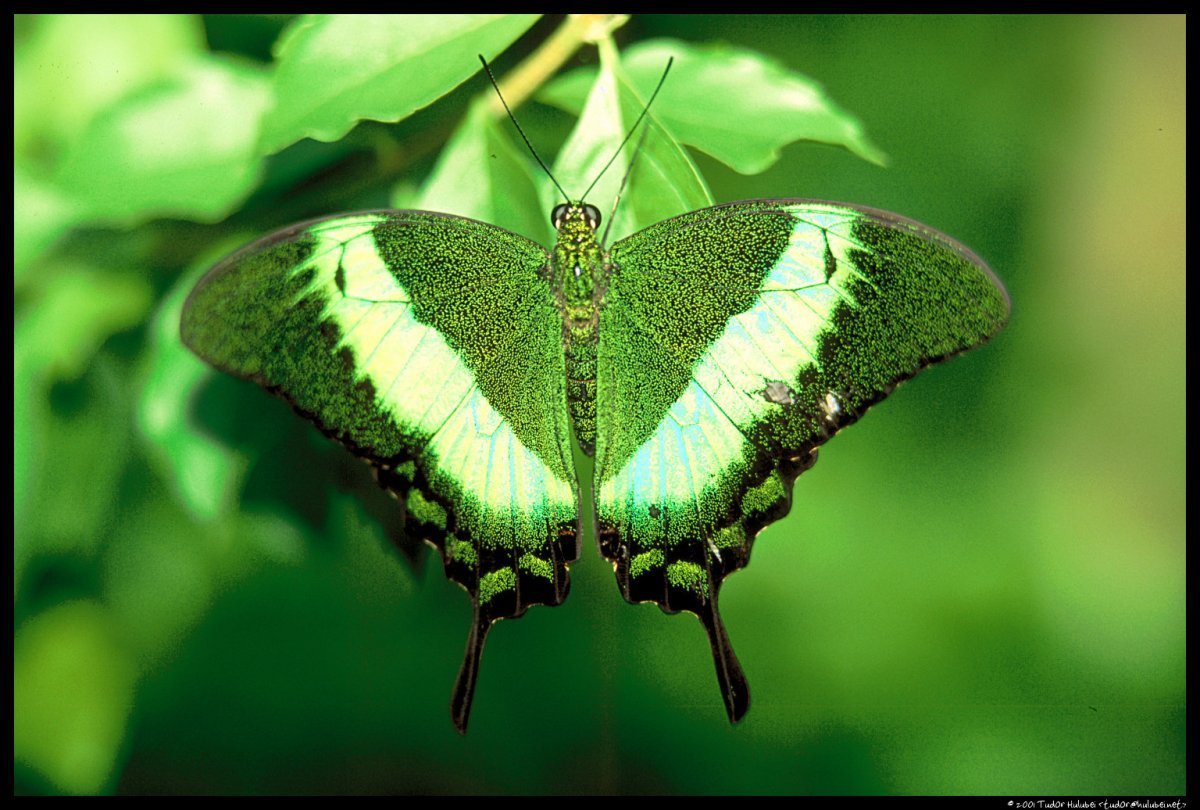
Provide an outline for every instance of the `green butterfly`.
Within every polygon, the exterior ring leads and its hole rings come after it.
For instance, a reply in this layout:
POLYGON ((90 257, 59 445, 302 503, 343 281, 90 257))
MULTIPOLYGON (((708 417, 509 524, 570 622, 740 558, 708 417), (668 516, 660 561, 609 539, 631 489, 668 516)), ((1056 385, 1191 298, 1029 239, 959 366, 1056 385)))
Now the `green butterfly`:
POLYGON ((585 518, 595 526, 601 552, 612 564, 624 599, 697 614, 708 633, 726 711, 735 723, 748 710, 749 688, 721 621, 716 600, 724 578, 747 564, 756 533, 789 511, 794 478, 814 463, 819 446, 920 369, 987 341, 1006 323, 1008 294, 984 262, 965 247, 917 221, 861 206, 801 199, 732 202, 669 218, 604 248, 598 237, 599 210, 583 201, 559 204, 551 216, 558 235, 553 250, 484 222, 425 211, 387 210, 339 215, 292 226, 249 245, 215 266, 189 297, 182 318, 182 339, 195 353, 223 371, 261 384, 371 465, 402 506, 405 532, 439 548, 447 576, 471 593, 475 616, 450 707, 455 725, 465 731, 485 637, 493 622, 565 600, 585 518), (571 438, 594 458, 594 515, 582 516, 571 438))

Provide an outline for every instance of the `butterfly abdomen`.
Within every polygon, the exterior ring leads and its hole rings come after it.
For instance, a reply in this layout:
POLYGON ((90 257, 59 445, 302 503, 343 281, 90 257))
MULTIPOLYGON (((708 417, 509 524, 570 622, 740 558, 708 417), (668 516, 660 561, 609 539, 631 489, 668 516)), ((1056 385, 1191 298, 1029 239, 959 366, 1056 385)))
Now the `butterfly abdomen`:
POLYGON ((596 376, 597 347, 595 327, 587 328, 569 328, 565 329, 565 351, 568 407, 575 427, 576 437, 585 453, 592 456, 596 435, 596 376))

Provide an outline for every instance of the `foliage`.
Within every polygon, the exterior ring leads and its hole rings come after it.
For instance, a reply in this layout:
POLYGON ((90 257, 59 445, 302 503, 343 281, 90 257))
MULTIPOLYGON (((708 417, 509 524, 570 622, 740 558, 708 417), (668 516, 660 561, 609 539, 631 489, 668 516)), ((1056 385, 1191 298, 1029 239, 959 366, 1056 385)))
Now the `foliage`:
MULTIPOLYGON (((585 552, 568 605, 529 613, 518 633, 496 632, 482 673, 472 736, 459 741, 445 711, 467 621, 467 599, 442 581, 439 562, 404 544, 390 504, 360 465, 254 388, 214 374, 178 344, 179 307, 201 273, 224 254, 260 234, 314 215, 392 205, 441 210, 486 220, 548 243, 547 211, 560 196, 498 113, 475 54, 494 60, 502 83, 521 57, 554 40, 560 62, 577 46, 545 35, 567 24, 532 16, 62 16, 16 17, 14 76, 14 747, 18 792, 319 792, 682 791, 705 792, 1149 792, 1182 790, 1182 585, 1168 575, 1182 556, 1182 452, 1169 449, 1183 410, 1143 402, 1163 431, 1142 437, 1162 458, 1156 525, 1140 543, 1124 511, 1106 520, 1116 563, 1137 546, 1159 594, 1093 633, 1090 649, 1054 611, 1101 616, 1083 595, 1064 602, 1040 589, 1080 559, 1069 542, 1033 551, 1034 524, 1073 539, 1082 507, 1018 501, 1037 471, 1003 455, 1027 416, 1003 394, 1035 352, 1015 328, 1007 352, 969 359, 896 397, 898 405, 838 439, 797 486, 797 513, 764 536, 751 569, 730 581, 724 607, 760 701, 740 728, 726 729, 699 629, 623 605, 595 553, 585 552), (1005 709, 1050 703, 1053 722, 1005 709), (1055 746, 1065 734, 1096 735, 1109 743, 1055 746), (1141 681, 1129 679, 1128 655, 1147 662, 1141 681)), ((616 151, 672 54, 675 58, 608 241, 655 221, 717 201, 764 196, 837 197, 896 210, 952 232, 992 259, 1022 307, 1023 255, 1010 236, 1038 190, 1009 165, 1019 156, 994 130, 1010 126, 1019 93, 997 83, 982 106, 905 134, 913 109, 896 105, 886 141, 898 170, 881 180, 882 152, 821 86, 790 68, 795 36, 816 53, 832 41, 887 68, 883 29, 833 18, 789 21, 775 32, 743 18, 633 21, 614 36, 640 40, 620 53, 609 22, 562 77, 546 69, 518 117, 568 193, 580 194, 615 153, 618 157, 588 197, 607 213, 635 149, 616 151), (914 142, 947 130, 934 172, 900 161, 914 142)), ((921 59, 949 58, 935 44, 1008 38, 1037 54, 1041 28, 948 21, 921 59)), ((852 107, 879 116, 889 99, 856 90, 875 77, 833 56, 824 66, 852 107)), ((1174 327, 1175 276, 1165 276, 1148 321, 1174 327)), ((1130 398, 1181 371, 1182 357, 1165 351, 1130 398)), ((1071 504, 1106 504, 1124 479, 1093 465, 1103 482, 1071 504)), ((970 96, 948 64, 936 74, 941 98, 970 96)))

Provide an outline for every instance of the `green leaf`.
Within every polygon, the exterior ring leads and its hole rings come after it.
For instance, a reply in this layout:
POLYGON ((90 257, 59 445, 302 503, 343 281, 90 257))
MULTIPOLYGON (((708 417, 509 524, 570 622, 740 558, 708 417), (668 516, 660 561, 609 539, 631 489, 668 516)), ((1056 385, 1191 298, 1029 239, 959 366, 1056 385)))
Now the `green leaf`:
POLYGON ((112 335, 136 325, 150 305, 151 292, 144 279, 100 272, 85 268, 65 268, 37 302, 19 314, 14 327, 14 457, 14 581, 18 586, 26 562, 39 550, 90 551, 101 538, 95 529, 111 506, 109 496, 116 486, 128 449, 112 426, 125 424, 111 369, 93 378, 74 383, 89 369, 102 343, 112 335), (72 381, 65 391, 72 413, 62 414, 49 404, 54 382, 72 381), (62 503, 72 503, 71 510, 60 509, 62 503), (70 457, 73 462, 64 464, 59 460, 70 457))
POLYGON ((133 700, 137 669, 118 641, 108 612, 96 602, 80 601, 57 605, 19 626, 14 641, 14 761, 38 772, 60 791, 77 794, 101 793, 111 781, 133 700))
POLYGON ((128 226, 154 217, 175 216, 205 221, 218 221, 252 190, 262 167, 256 146, 261 115, 267 104, 268 86, 262 74, 250 68, 213 60, 194 62, 170 79, 165 79, 114 106, 96 118, 70 150, 57 177, 58 185, 75 199, 89 218, 128 226))
MULTIPOLYGON (((671 56, 676 60, 651 112, 679 141, 699 149, 744 174, 761 173, 779 159, 780 149, 791 142, 806 140, 842 146, 862 158, 883 165, 886 156, 866 137, 861 122, 829 100, 819 84, 756 52, 738 48, 715 46, 695 46, 673 40, 652 40, 632 46, 623 54, 622 68, 643 95, 652 92, 671 56)), ((539 98, 569 111, 580 111, 594 69, 581 69, 558 80, 539 93, 539 98)))
POLYGON ((48 248, 74 224, 78 217, 78 209, 67 195, 51 184, 40 179, 18 158, 14 163, 14 283, 19 287, 25 279, 24 272, 32 262, 48 248))
POLYGON ((490 115, 486 104, 478 101, 472 108, 443 151, 414 208, 455 214, 484 221, 529 237, 542 244, 550 244, 553 239, 547 214, 539 201, 540 171, 535 172, 523 148, 516 147, 502 128, 511 126, 507 120, 496 120, 490 115))
POLYGON ((326 141, 338 140, 361 119, 395 122, 442 97, 479 70, 478 53, 491 57, 505 49, 536 21, 538 15, 331 15, 306 17, 282 37, 276 49, 278 64, 275 79, 275 106, 265 122, 261 140, 264 152, 275 152, 305 137, 326 141))
POLYGON ((33 306, 26 307, 15 323, 14 366, 18 375, 28 372, 40 387, 59 380, 73 380, 82 375, 100 346, 107 338, 136 324, 149 309, 152 293, 146 281, 136 276, 106 272, 84 265, 58 268, 54 285, 49 285, 33 306))
MULTIPOLYGON (((573 132, 559 153, 554 169, 555 176, 569 195, 581 195, 598 176, 610 159, 618 155, 588 196, 589 201, 600 206, 602 216, 607 217, 632 159, 636 152, 636 165, 611 229, 609 243, 660 220, 713 204, 712 196, 687 152, 655 121, 653 111, 642 124, 649 128, 643 142, 640 128, 618 154, 617 150, 642 112, 648 98, 635 91, 621 76, 614 47, 607 41, 601 43, 601 68, 589 91, 586 104, 573 132)), ((561 195, 547 179, 543 187, 546 210, 561 199, 561 195)))
POLYGON ((180 500, 190 513, 203 521, 211 521, 228 507, 240 488, 248 463, 244 456, 196 429, 189 418, 191 401, 202 384, 214 373, 182 345, 179 336, 180 315, 187 295, 209 263, 206 256, 194 272, 184 275, 166 298, 156 314, 152 328, 147 371, 138 404, 138 428, 149 444, 152 457, 167 473, 164 477, 173 484, 180 500))
POLYGON ((123 513, 122 530, 114 536, 106 547, 102 562, 104 602, 121 631, 123 638, 142 663, 153 665, 178 645, 209 608, 218 582, 226 586, 230 577, 218 576, 218 565, 227 546, 219 543, 220 532, 209 525, 201 526, 187 519, 168 498, 145 499, 136 508, 123 513))
POLYGON ((110 355, 101 354, 80 381, 21 393, 29 398, 21 442, 27 455, 23 462, 26 482, 15 481, 14 494, 23 489, 14 522, 14 584, 20 586, 25 564, 40 555, 63 555, 88 560, 102 548, 108 534, 115 529, 112 510, 119 499, 121 479, 132 457, 132 404, 127 381, 120 376, 122 370, 110 355))
POLYGON ((81 135, 95 117, 132 92, 163 79, 204 52, 204 29, 198 15, 85 15, 47 15, 35 18, 29 38, 16 44, 14 66, 14 150, 16 154, 50 156, 81 135))

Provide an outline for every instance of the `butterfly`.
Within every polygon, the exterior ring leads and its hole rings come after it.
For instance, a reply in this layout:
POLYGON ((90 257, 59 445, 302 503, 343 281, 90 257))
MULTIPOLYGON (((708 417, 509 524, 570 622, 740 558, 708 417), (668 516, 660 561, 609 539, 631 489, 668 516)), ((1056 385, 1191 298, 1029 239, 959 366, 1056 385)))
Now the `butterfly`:
POLYGON ((580 200, 559 203, 551 214, 558 238, 552 249, 482 221, 423 210, 380 210, 336 215, 287 227, 245 247, 216 265, 193 290, 182 313, 181 336, 192 351, 218 369, 266 387, 367 463, 401 506, 404 531, 440 550, 447 576, 470 593, 475 613, 450 707, 454 724, 465 733, 485 639, 493 622, 565 600, 585 521, 591 524, 624 599, 697 615, 708 634, 722 697, 731 723, 749 709, 749 687, 717 610, 723 579, 747 564, 755 535, 789 511, 794 479, 815 462, 818 447, 919 370, 987 341, 1005 325, 1011 305, 1004 287, 980 257, 950 238, 907 217, 856 205, 804 199, 767 199, 726 203, 672 217, 604 246, 597 207, 580 200), (593 514, 583 515, 572 442, 594 457, 593 514))

